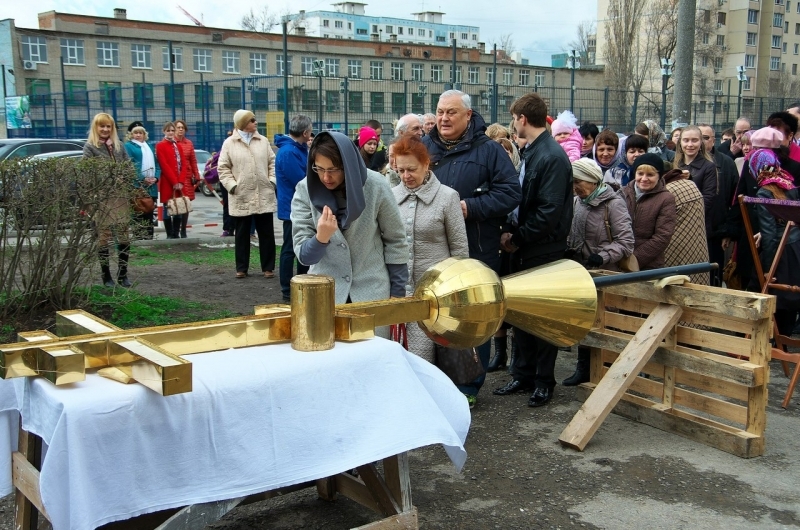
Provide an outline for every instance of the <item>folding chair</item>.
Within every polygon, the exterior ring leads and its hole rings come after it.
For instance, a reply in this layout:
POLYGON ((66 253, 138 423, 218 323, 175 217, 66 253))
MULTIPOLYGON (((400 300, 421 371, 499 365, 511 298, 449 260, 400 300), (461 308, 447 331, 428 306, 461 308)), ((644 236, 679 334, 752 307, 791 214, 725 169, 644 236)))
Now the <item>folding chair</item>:
MULTIPOLYGON (((739 195, 739 203, 745 228, 753 257, 756 274, 760 283, 762 293, 767 294, 769 290, 779 290, 798 293, 800 289, 798 286, 774 283, 778 263, 783 253, 792 227, 800 224, 800 201, 769 199, 739 195), (753 231, 746 205, 762 205, 774 216, 787 222, 768 274, 765 278, 755 243, 753 231)), ((782 362, 783 369, 786 376, 790 377, 789 363, 793 363, 795 367, 788 386, 782 405, 784 409, 788 407, 796 385, 800 379, 800 353, 790 353, 789 348, 800 348, 800 339, 793 339, 792 337, 779 334, 777 325, 773 322, 773 333, 776 346, 771 349, 771 358, 782 362)))

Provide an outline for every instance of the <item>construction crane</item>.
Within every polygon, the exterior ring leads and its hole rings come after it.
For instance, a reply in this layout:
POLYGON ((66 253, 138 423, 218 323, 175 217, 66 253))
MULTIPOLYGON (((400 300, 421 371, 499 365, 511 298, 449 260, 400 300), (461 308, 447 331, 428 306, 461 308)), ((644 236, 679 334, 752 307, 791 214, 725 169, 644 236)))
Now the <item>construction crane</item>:
POLYGON ((177 7, 197 26, 201 27, 205 27, 204 24, 193 16, 187 11, 179 5, 177 7))

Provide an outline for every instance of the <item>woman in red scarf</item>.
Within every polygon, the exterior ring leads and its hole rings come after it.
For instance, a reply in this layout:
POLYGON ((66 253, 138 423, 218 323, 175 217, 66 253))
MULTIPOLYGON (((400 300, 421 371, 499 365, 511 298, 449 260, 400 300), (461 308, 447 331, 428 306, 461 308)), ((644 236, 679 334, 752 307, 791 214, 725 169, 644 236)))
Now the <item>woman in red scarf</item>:
POLYGON ((161 176, 158 182, 160 199, 165 208, 163 218, 167 239, 178 238, 183 216, 174 215, 166 209, 166 204, 176 191, 181 193, 188 187, 184 185, 190 173, 187 162, 175 138, 175 132, 176 128, 174 122, 168 122, 163 125, 164 139, 156 145, 156 155, 161 171, 161 176))
MULTIPOLYGON (((182 153, 187 166, 189 168, 185 175, 186 179, 184 183, 183 191, 184 195, 192 201, 195 199, 195 186, 201 179, 197 163, 194 145, 185 135, 188 130, 186 122, 182 120, 175 120, 175 140, 182 153)), ((186 230, 188 219, 188 213, 181 216, 179 228, 180 238, 187 238, 186 230)))

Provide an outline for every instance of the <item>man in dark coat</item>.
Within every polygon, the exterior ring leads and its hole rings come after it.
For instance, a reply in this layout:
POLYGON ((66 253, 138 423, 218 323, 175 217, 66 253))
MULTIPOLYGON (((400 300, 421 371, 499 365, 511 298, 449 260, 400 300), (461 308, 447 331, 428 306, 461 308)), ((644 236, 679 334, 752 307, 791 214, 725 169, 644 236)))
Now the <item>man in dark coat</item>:
MULTIPOLYGON (((512 273, 553 262, 564 257, 573 214, 572 166, 565 152, 546 129, 547 105, 537 93, 528 93, 515 101, 511 108, 517 134, 526 139, 527 143, 521 168, 523 200, 514 215, 516 227, 502 236, 501 245, 504 250, 513 253, 511 260, 512 273)), ((493 392, 498 395, 507 395, 526 390, 534 390, 527 404, 535 408, 544 405, 552 399, 555 384, 554 369, 558 351, 557 347, 516 327, 514 331, 519 350, 512 367, 512 381, 493 392)))
MULTIPOLYGON (((500 269, 500 236, 507 217, 520 203, 521 193, 518 175, 508 155, 499 143, 490 140, 485 134, 486 125, 482 117, 471 109, 470 96, 458 90, 448 90, 439 97, 436 115, 436 127, 422 139, 431 157, 430 168, 442 184, 454 189, 459 193, 469 244, 469 256, 483 262, 498 273, 500 269)), ((469 385, 458 386, 472 405, 485 377, 481 376, 469 385)), ((491 341, 476 348, 484 368, 488 366, 491 347, 491 341)))

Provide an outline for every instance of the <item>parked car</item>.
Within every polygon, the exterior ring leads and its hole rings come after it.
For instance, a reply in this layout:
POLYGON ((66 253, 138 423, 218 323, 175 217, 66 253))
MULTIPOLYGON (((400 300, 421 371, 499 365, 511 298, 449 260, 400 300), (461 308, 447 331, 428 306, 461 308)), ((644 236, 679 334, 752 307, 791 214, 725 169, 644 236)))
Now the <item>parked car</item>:
MULTIPOLYGON (((211 157, 211 153, 205 150, 195 149, 195 151, 199 173, 202 177, 204 173, 206 163, 211 157)), ((203 180, 197 186, 196 190, 202 192, 203 196, 211 197, 215 196, 203 180)), ((214 184, 214 190, 218 193, 220 193, 220 184, 218 182, 214 184)))
POLYGON ((75 140, 24 138, 15 138, 13 139, 0 139, 0 160, 26 158, 39 155, 56 152, 71 151, 82 151, 86 140, 75 140))

